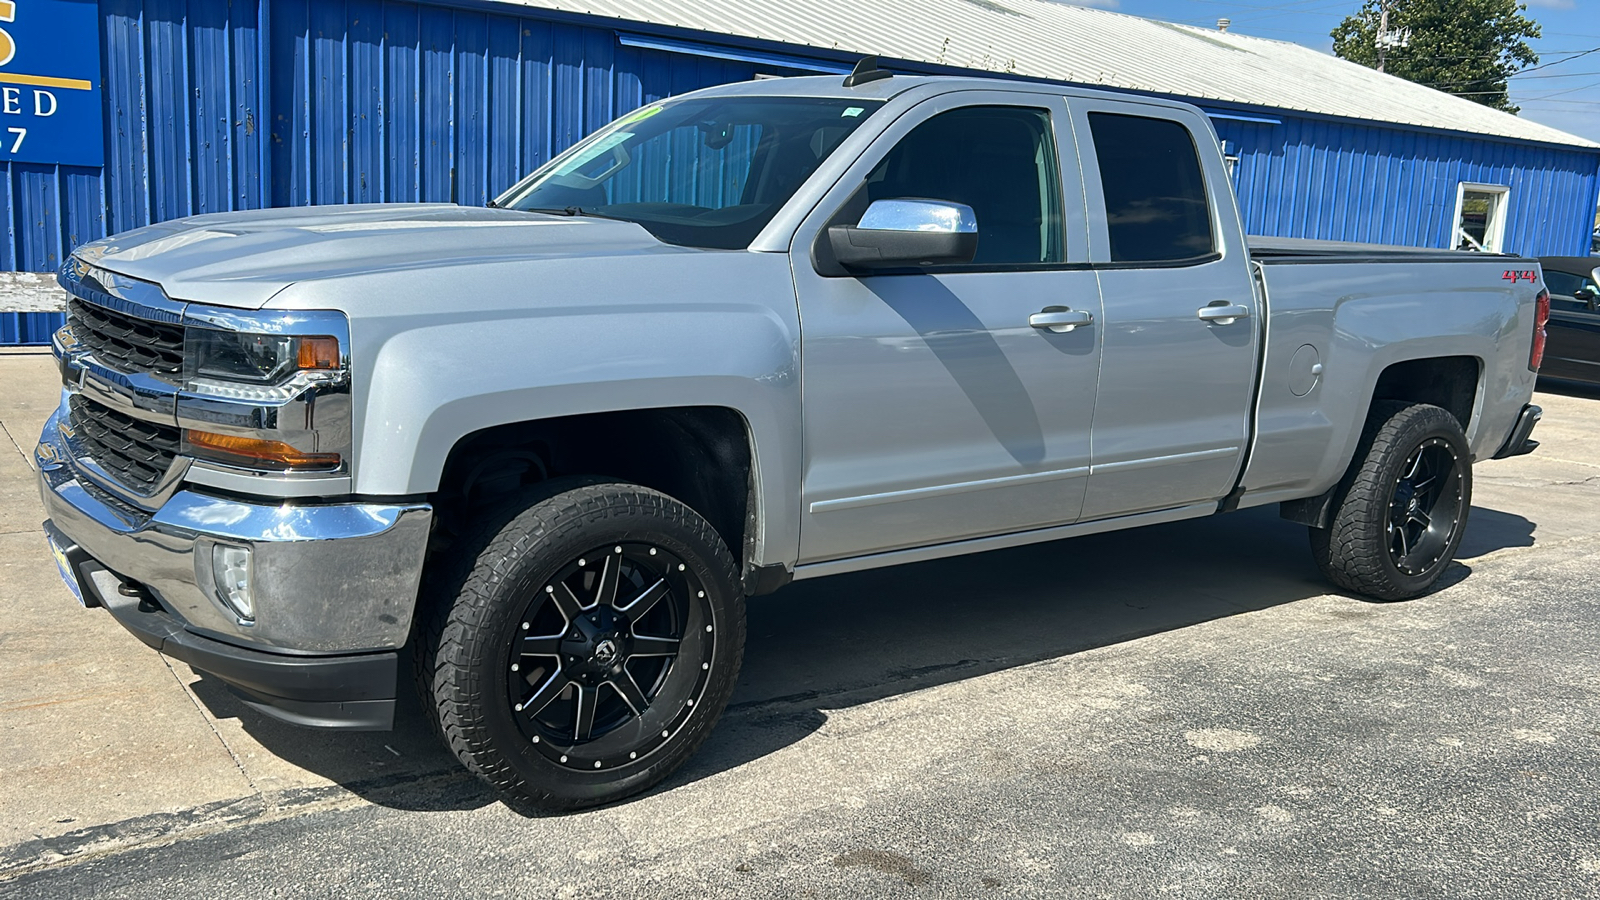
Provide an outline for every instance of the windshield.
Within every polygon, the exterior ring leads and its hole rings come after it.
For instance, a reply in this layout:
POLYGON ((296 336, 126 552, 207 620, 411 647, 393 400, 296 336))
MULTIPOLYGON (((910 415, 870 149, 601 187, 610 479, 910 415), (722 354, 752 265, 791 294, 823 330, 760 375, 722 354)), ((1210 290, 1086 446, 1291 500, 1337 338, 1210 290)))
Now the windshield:
POLYGON ((704 248, 737 249, 746 247, 838 144, 879 107, 883 101, 789 97, 721 97, 678 101, 646 106, 615 121, 551 161, 496 202, 505 208, 603 216, 636 222, 664 242, 704 248))

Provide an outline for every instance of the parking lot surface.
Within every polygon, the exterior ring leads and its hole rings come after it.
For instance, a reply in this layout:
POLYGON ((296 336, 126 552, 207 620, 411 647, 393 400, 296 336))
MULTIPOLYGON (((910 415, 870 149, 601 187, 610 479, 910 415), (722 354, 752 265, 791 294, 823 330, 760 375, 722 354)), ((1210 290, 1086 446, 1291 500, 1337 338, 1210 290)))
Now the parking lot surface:
POLYGON ((28 451, 57 397, 50 357, 26 352, 0 356, 0 802, 0 894, 32 897, 387 896, 1259 896, 1600 896, 1600 392, 1545 392, 1535 455, 1476 466, 1474 508, 1459 560, 1435 595, 1387 605, 1331 593, 1311 562, 1304 531, 1268 509, 809 582, 752 601, 746 668, 729 714, 689 766, 654 792, 612 807, 561 817, 528 816, 501 803, 455 766, 411 704, 391 734, 328 734, 301 730, 256 716, 213 682, 146 649, 102 613, 75 607, 45 549, 28 451))

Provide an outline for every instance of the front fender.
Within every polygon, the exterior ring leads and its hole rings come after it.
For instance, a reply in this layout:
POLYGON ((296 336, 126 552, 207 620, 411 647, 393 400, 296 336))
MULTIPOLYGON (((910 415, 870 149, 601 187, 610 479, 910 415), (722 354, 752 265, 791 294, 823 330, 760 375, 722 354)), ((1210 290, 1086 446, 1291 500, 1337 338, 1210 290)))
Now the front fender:
POLYGON ((779 254, 707 252, 641 259, 567 260, 503 272, 506 267, 412 275, 411 284, 392 283, 392 275, 355 277, 283 298, 284 302, 326 305, 331 298, 350 312, 353 347, 356 449, 351 472, 356 493, 383 496, 425 494, 436 489, 451 448, 467 434, 495 426, 571 415, 662 407, 711 406, 734 409, 749 423, 758 490, 755 562, 793 561, 798 545, 801 416, 798 376, 798 322, 787 258, 779 254), (399 300, 383 305, 362 299, 386 295, 399 300))

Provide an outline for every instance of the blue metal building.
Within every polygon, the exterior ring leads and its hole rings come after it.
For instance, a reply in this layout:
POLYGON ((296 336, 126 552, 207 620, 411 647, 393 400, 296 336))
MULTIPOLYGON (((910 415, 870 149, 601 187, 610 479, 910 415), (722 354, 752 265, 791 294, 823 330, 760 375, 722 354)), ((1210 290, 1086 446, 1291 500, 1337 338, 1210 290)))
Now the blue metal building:
MULTIPOLYGON (((19 31, 30 5, 95 15, 79 54, 98 53, 98 148, 74 138, 55 154, 1 152, 0 207, 8 214, 0 271, 54 271, 75 245, 109 234, 185 215, 268 206, 422 200, 481 204, 590 131, 640 104, 705 86, 753 77, 846 71, 863 52, 882 52, 887 67, 903 72, 999 74, 1189 99, 1209 112, 1230 161, 1247 228, 1255 233, 1440 247, 1458 243, 1464 199, 1485 190, 1498 249, 1536 255, 1586 253, 1600 182, 1600 145, 1290 45, 1033 0, 795 0, 780 12, 725 0, 685 3, 516 0, 17 0, 19 31)), ((41 339, 55 318, 0 315, 0 344, 41 339)), ((7 81, 16 64, 0 67, 0 128, 7 124, 7 81)), ((21 74, 23 85, 40 83, 38 72, 21 74)))

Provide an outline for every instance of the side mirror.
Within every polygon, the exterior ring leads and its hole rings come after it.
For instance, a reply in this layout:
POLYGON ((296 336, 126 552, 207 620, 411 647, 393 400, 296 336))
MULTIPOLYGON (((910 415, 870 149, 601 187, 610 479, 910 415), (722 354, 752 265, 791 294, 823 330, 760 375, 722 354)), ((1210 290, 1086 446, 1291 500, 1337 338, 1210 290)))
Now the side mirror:
POLYGON ((886 199, 872 202, 856 226, 836 225, 828 229, 829 245, 838 264, 849 270, 862 270, 918 267, 939 264, 958 264, 972 262, 977 248, 978 234, 975 214, 970 206, 946 201, 922 199, 886 199))
POLYGON ((1574 299, 1587 305, 1592 312, 1597 308, 1597 295, 1594 290, 1587 288, 1579 288, 1573 293, 1574 299))

